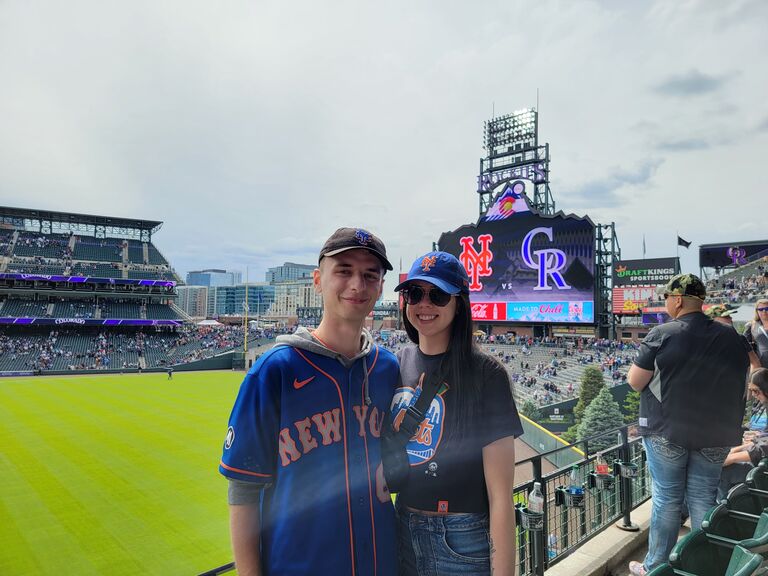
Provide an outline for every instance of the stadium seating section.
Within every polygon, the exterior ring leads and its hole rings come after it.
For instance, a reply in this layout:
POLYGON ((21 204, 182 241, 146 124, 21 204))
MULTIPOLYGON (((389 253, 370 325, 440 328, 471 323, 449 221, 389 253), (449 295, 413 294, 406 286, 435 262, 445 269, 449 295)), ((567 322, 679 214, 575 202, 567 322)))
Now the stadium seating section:
POLYGON ((144 263, 145 260, 144 255, 144 250, 143 243, 139 241, 133 240, 128 240, 128 249, 129 253, 128 258, 130 262, 135 263, 144 263))
POLYGON ((10 273, 20 273, 46 275, 64 275, 66 268, 63 260, 50 260, 17 258, 13 258, 9 264, 6 271, 10 273))
POLYGON ((108 262, 122 262, 122 240, 114 239, 105 239, 85 238, 79 237, 74 247, 73 256, 73 260, 82 260, 108 262))
MULTIPOLYGON (((76 327, 55 326, 30 328, 0 327, 0 370, 57 370, 138 367, 140 349, 148 367, 192 361, 209 357, 242 345, 242 329, 212 330, 186 326, 177 331, 144 333, 138 328, 128 333, 89 326, 76 327)), ((148 279, 180 281, 168 262, 151 242, 117 238, 96 238, 91 236, 4 230, 0 230, 0 272, 27 274, 80 276, 122 279, 148 279)), ((94 293, 94 285, 73 283, 68 288, 72 296, 65 295, 57 286, 54 294, 49 286, 39 289, 35 297, 0 295, 0 317, 113 319, 183 320, 169 303, 160 303, 167 293, 160 289, 129 289, 134 298, 120 298, 120 290, 109 289, 114 295, 105 296, 103 288, 94 293)))
POLYGON ((735 303, 751 303, 760 298, 768 297, 768 257, 756 260, 711 280, 707 283, 708 295, 708 301, 713 302, 717 301, 735 303))
MULTIPOLYGON (((0 327, 0 371, 22 371, 26 370, 63 371, 77 369, 110 369, 137 368, 139 364, 140 349, 147 369, 202 360, 243 346, 242 330, 238 328, 211 330, 190 328, 177 332, 144 333, 102 332, 83 333, 75 330, 58 330, 42 334, 22 334, 0 327)), ((251 346, 256 347, 267 342, 252 341, 251 346)))
POLYGON ((113 278, 164 280, 179 281, 168 262, 151 242, 146 243, 139 240, 111 238, 97 238, 79 235, 57 234, 45 234, 33 232, 16 232, 0 230, 0 257, 11 257, 1 272, 28 274, 85 276, 113 278))
POLYGON ((179 315, 168 305, 156 304, 146 304, 146 317, 149 319, 179 319, 179 315))
POLYGON ((155 247, 151 244, 148 245, 149 259, 148 264, 161 265, 168 265, 168 263, 165 259, 155 247))
POLYGON ((2 230, 0 230, 0 256, 5 256, 10 254, 11 244, 13 237, 13 232, 2 230))
POLYGON ((138 270, 128 270, 128 278, 133 279, 169 280, 175 280, 171 272, 153 269, 142 269, 138 270))
POLYGON ((70 239, 68 235, 49 234, 45 235, 25 232, 19 234, 14 250, 14 255, 19 256, 34 256, 57 259, 66 257, 70 239))
POLYGON ((17 299, 10 298, 5 301, 0 309, 0 315, 7 317, 47 317, 48 302, 39 302, 31 300, 17 299))
POLYGON ((86 276, 100 278, 123 278, 123 271, 114 264, 92 263, 77 263, 70 268, 70 275, 75 276, 86 276))
POLYGON ((78 300, 67 300, 53 303, 52 317, 57 318, 95 318, 96 314, 96 307, 94 303, 90 301, 78 300))
POLYGON ((101 318, 137 319, 141 319, 142 317, 140 304, 135 302, 129 302, 109 301, 105 300, 100 303, 101 314, 101 318))
MULTIPOLYGON (((480 343, 482 349, 499 360, 509 373, 515 399, 519 408, 526 401, 530 400, 537 406, 547 405, 578 397, 581 379, 586 367, 593 366, 601 370, 607 387, 623 384, 636 350, 631 345, 613 343, 609 346, 605 340, 605 345, 596 346, 591 343, 580 350, 570 345, 556 345, 552 343, 536 343, 532 345, 491 342, 480 343)), ((385 346, 394 352, 408 344, 403 341, 394 344, 385 342, 385 346)))

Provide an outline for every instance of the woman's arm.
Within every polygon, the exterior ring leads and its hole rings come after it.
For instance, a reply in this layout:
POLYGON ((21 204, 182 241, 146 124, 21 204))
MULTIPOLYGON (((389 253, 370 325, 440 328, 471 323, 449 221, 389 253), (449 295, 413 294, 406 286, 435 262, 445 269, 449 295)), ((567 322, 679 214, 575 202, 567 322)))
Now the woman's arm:
POLYGON ((514 484, 515 462, 515 447, 513 435, 495 441, 483 448, 483 466, 489 499, 490 521, 490 546, 491 574, 495 576, 514 576, 516 555, 516 531, 515 514, 512 496, 514 484))
POLYGON ((751 462, 749 453, 747 451, 743 450, 738 451, 732 450, 726 458, 723 464, 723 467, 742 462, 747 463, 751 462))

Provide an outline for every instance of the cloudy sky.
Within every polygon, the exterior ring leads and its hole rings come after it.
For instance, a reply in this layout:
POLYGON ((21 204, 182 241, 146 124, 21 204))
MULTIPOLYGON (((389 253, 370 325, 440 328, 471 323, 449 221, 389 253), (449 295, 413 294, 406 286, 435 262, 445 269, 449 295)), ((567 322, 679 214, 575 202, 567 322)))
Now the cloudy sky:
POLYGON ((762 176, 768 144, 768 3, 759 0, 623 2, 605 1, 371 2, 327 0, 322 2, 198 1, 0 0, 0 203, 10 206, 162 220, 164 224, 154 241, 182 275, 192 269, 219 267, 250 271, 250 278, 262 280, 265 269, 289 261, 312 263, 324 239, 339 225, 364 226, 383 237, 396 268, 401 259, 405 268, 445 232, 478 218, 477 178, 484 120, 534 105, 539 90, 540 140, 551 143, 551 188, 559 209, 617 225, 623 258, 640 258, 645 233, 648 257, 674 256, 676 233, 694 242, 689 252, 681 248, 684 269, 697 272, 697 244, 765 238, 768 203, 762 176))

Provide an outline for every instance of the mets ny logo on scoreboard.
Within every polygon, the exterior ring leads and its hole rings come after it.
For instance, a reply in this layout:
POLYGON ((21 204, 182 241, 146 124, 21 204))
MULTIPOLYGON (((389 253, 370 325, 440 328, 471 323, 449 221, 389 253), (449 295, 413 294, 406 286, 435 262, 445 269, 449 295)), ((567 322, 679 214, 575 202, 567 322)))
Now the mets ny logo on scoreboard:
MULTIPOLYGON (((472 301, 472 319, 491 321, 495 320, 565 322, 591 322, 594 317, 594 305, 592 301, 572 300, 567 296, 572 289, 562 273, 568 261, 566 252, 556 247, 548 247, 533 249, 533 240, 540 236, 553 243, 553 227, 536 227, 526 233, 519 252, 514 259, 521 264, 519 268, 533 270, 535 279, 530 289, 542 295, 563 292, 562 300, 546 300, 504 301, 480 302, 472 301)), ((487 233, 477 236, 477 245, 473 236, 464 236, 459 239, 461 250, 459 257, 467 272, 470 280, 469 292, 480 292, 484 290, 483 278, 493 276, 494 253, 492 249, 493 235, 487 233)))

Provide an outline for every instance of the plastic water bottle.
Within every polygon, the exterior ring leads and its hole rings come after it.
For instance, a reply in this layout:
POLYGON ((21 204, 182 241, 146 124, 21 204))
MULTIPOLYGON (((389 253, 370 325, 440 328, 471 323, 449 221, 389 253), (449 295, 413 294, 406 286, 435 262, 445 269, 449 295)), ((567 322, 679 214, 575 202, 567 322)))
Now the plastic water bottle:
POLYGON ((583 488, 581 480, 580 473, 578 465, 573 465, 570 475, 570 485, 569 490, 571 494, 578 495, 583 495, 583 488))
POLYGON ((595 472, 599 475, 609 475, 609 468, 602 455, 598 455, 596 462, 596 468, 595 472))
POLYGON ((544 510, 544 500, 540 482, 535 482, 531 491, 528 497, 528 511, 531 513, 543 514, 544 510))

